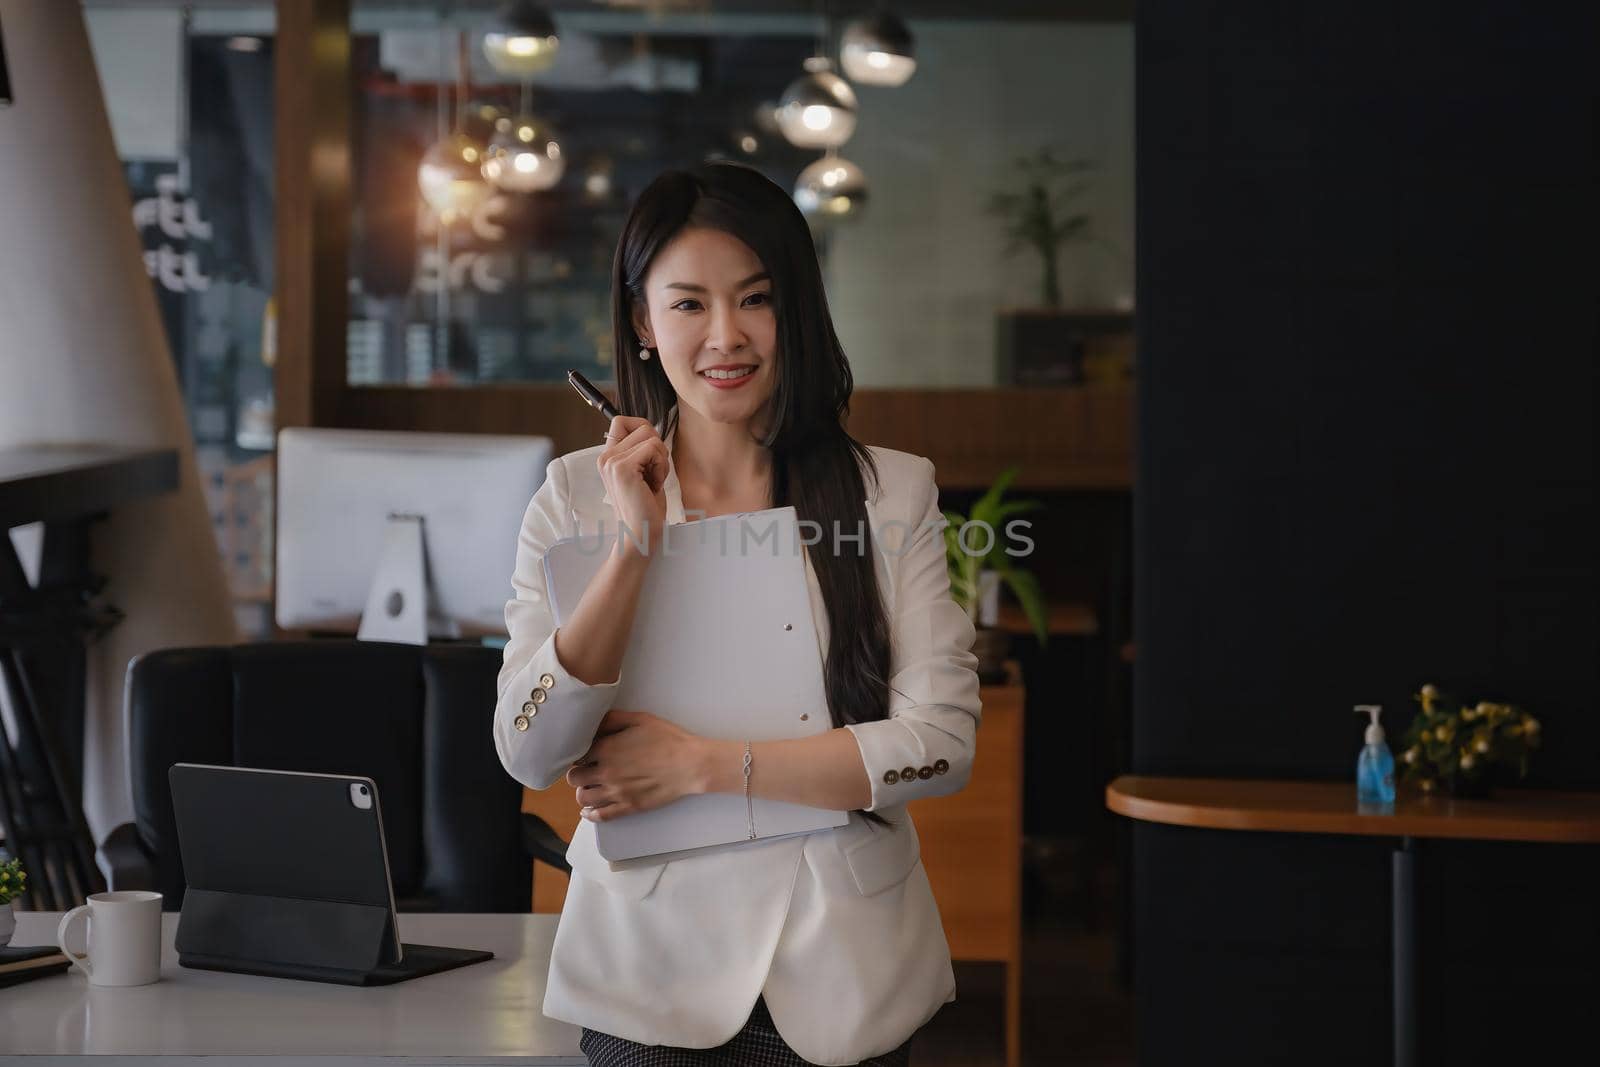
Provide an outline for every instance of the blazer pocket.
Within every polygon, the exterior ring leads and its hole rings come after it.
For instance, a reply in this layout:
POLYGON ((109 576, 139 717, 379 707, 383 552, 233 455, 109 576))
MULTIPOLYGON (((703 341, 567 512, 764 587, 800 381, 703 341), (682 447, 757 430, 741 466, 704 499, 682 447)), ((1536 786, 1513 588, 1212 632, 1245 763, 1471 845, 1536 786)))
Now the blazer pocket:
POLYGON ((910 816, 906 813, 901 821, 888 828, 867 824, 871 832, 863 838, 846 846, 845 857, 858 891, 867 897, 901 884, 908 877, 920 856, 920 843, 910 816))
POLYGON ((654 889, 668 863, 664 862, 616 870, 612 869, 609 861, 599 854, 593 836, 593 824, 581 819, 565 854, 566 858, 576 872, 608 891, 631 900, 642 900, 654 889))

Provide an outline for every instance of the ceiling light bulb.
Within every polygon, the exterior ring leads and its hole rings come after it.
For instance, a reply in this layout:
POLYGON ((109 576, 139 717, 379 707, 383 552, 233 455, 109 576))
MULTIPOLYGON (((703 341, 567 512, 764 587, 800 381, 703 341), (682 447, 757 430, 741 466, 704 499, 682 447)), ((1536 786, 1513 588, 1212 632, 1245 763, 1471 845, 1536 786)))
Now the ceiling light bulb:
POLYGON ((484 155, 481 175, 497 187, 507 191, 529 193, 549 190, 558 184, 566 168, 560 146, 548 124, 532 116, 519 116, 508 124, 508 128, 497 132, 484 155))
POLYGON ((858 20, 847 26, 841 38, 840 57, 843 68, 850 79, 861 84, 888 87, 902 86, 916 70, 912 36, 902 21, 892 14, 883 12, 869 18, 858 20))
POLYGON ((806 61, 807 73, 788 85, 775 112, 776 121, 784 137, 799 148, 833 148, 843 145, 853 134, 856 126, 858 105, 854 92, 845 80, 832 72, 826 59, 815 57, 806 61))
POLYGON ((814 222, 858 217, 865 206, 868 190, 865 175, 857 165, 836 155, 827 155, 807 166, 800 174, 795 187, 794 198, 802 213, 814 222))
POLYGON ((469 214, 487 197, 489 190, 481 175, 482 146, 474 139, 458 131, 430 147, 424 155, 418 171, 419 190, 431 209, 442 218, 453 219, 469 214))
POLYGON ((547 69, 553 64, 559 49, 559 39, 553 19, 545 9, 531 0, 515 0, 501 7, 494 24, 484 36, 483 50, 490 64, 500 73, 523 79, 547 69))

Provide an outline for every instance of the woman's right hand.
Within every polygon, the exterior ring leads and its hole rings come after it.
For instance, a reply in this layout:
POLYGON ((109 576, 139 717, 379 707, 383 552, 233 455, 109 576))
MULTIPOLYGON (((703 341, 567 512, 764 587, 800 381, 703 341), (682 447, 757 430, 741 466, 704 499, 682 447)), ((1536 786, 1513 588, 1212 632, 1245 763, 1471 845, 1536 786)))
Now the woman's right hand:
POLYGON ((611 420, 609 442, 599 455, 597 463, 619 526, 618 555, 653 557, 664 534, 667 510, 664 485, 671 462, 667 447, 652 423, 645 418, 619 415, 611 420))

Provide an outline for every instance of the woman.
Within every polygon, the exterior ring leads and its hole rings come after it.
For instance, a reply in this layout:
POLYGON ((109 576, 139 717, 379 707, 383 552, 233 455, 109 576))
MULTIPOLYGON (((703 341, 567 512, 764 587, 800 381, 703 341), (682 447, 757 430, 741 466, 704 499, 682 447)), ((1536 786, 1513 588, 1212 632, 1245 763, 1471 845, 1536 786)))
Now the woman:
POLYGON ((905 802, 958 791, 969 777, 980 711, 971 622, 951 598, 933 464, 923 457, 857 443, 842 429, 853 378, 832 326, 813 245, 803 217, 784 190, 746 166, 719 162, 661 176, 642 193, 625 226, 613 264, 613 308, 620 409, 602 445, 556 458, 527 510, 519 541, 493 736, 502 762, 515 778, 540 790, 565 780, 583 814, 567 854, 574 871, 554 943, 544 1014, 583 1026, 582 1047, 594 1067, 670 1064, 906 1064, 911 1035, 956 994, 949 954, 905 802), (789 505, 826 532, 806 554, 833 729, 804 739, 756 743, 696 736, 642 708, 612 709, 641 585, 667 523, 789 505), (596 850, 592 825, 703 792, 744 793, 753 795, 850 813, 843 827, 755 843, 615 872, 596 850), (626 527, 569 620, 555 629, 540 563, 548 546, 562 537, 616 530, 626 527))

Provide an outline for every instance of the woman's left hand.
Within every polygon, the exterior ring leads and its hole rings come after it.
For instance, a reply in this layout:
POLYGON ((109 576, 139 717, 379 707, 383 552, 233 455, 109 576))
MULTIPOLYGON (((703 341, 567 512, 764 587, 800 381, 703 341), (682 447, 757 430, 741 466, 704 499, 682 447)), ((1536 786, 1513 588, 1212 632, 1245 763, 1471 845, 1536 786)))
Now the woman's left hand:
POLYGON ((611 709, 604 717, 586 757, 568 771, 566 781, 574 787, 583 818, 596 822, 661 807, 681 797, 699 792, 701 738, 650 712, 611 709))

